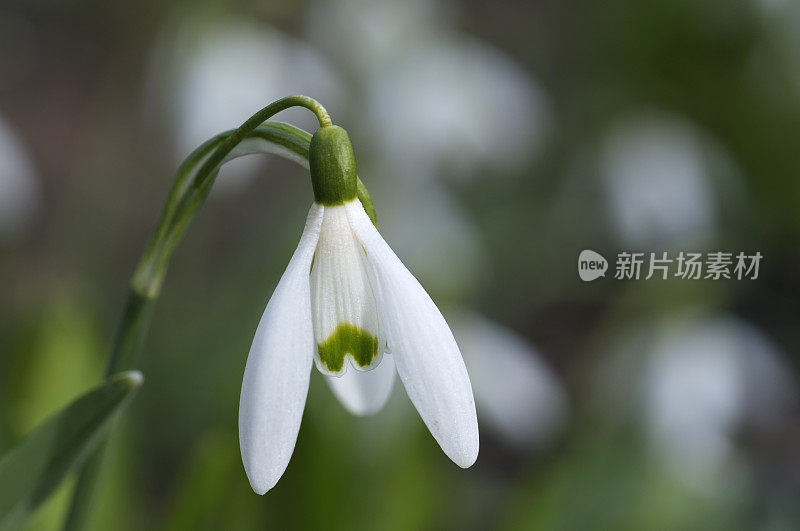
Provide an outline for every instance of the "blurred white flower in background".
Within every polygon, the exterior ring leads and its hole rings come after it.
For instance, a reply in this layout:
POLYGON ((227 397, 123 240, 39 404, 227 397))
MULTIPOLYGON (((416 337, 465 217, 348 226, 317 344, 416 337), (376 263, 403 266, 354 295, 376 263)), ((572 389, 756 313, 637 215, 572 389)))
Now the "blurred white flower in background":
MULTIPOLYGON (((289 36, 275 29, 243 19, 228 19, 216 22, 189 20, 176 31, 167 31, 154 52, 153 68, 156 78, 172 71, 175 78, 172 84, 160 82, 168 87, 166 96, 171 122, 177 161, 181 160, 207 139, 223 131, 237 127, 254 113, 274 100, 293 94, 311 95, 324 103, 335 117, 343 95, 339 79, 335 71, 318 52, 301 40, 289 36)), ((238 190, 264 163, 264 157, 244 157, 226 165, 224 176, 213 189, 238 190)), ((314 130, 317 126, 314 116, 305 109, 290 109, 278 115, 275 119, 291 122, 307 130, 314 130)))
POLYGON ((456 298, 472 292, 477 288, 486 264, 487 252, 473 223, 466 216, 444 187, 435 182, 413 185, 393 182, 391 173, 382 173, 382 179, 370 180, 369 188, 376 205, 379 226, 402 258, 414 269, 416 275, 429 286, 434 296, 456 298))
POLYGON ((663 331, 656 340, 642 387, 649 429, 659 445, 671 459, 687 468, 719 466, 733 454, 733 440, 740 429, 747 427, 769 430, 779 425, 796 402, 796 386, 775 345, 759 331, 747 323, 732 317, 716 317, 698 322, 683 323, 663 331))
POLYGON ((306 34, 342 68, 363 81, 391 66, 393 62, 403 57, 409 51, 417 48, 445 29, 451 29, 455 13, 450 3, 427 0, 409 0, 402 2, 383 0, 322 0, 311 4, 306 34))
POLYGON ((421 0, 402 4, 383 1, 319 2, 312 11, 309 35, 336 56, 338 63, 350 70, 355 80, 354 92, 366 96, 359 114, 370 120, 371 130, 369 137, 385 161, 403 169, 405 179, 433 179, 440 171, 462 178, 483 177, 487 171, 508 172, 524 167, 540 149, 551 125, 551 105, 537 82, 508 55, 477 40, 459 35, 449 22, 453 17, 448 4, 421 0))
POLYGON ((643 328, 617 345, 617 353, 600 372, 605 390, 616 389, 610 403, 606 398, 601 408, 612 408, 619 412, 636 411, 640 414, 653 448, 672 473, 691 484, 700 486, 735 469, 742 459, 736 445, 737 438, 744 430, 757 437, 768 437, 778 430, 797 405, 797 386, 780 350, 759 330, 738 318, 726 315, 694 316, 687 315, 670 319, 649 328, 643 328))
POLYGON ((423 177, 442 170, 461 178, 480 177, 487 171, 508 172, 524 167, 542 147, 550 113, 543 92, 528 74, 505 54, 477 41, 462 39, 430 41, 409 52, 406 56, 391 64, 371 81, 367 98, 376 139, 380 142, 386 157, 396 165, 409 167, 410 177, 423 177))
POLYGON ((29 227, 39 206, 41 192, 37 173, 32 160, 22 140, 12 126, 0 115, 0 240, 13 240, 22 236, 29 227))
POLYGON ((550 442, 563 428, 568 418, 568 403, 566 394, 559 379, 533 345, 514 332, 478 315, 461 312, 447 315, 470 375, 480 422, 491 429, 507 442, 520 448, 541 447, 550 442))
POLYGON ((646 112, 629 119, 624 119, 611 126, 604 136, 600 151, 600 165, 612 222, 619 238, 626 245, 637 247, 646 246, 676 246, 683 244, 706 245, 715 237, 719 222, 719 200, 717 196, 721 186, 734 172, 727 156, 709 138, 690 123, 676 116, 651 112, 646 112))
POLYGON ((800 3, 796 0, 754 0, 755 6, 768 30, 763 33, 773 45, 773 49, 766 55, 770 59, 776 50, 777 56, 783 60, 797 91, 800 91, 800 3))

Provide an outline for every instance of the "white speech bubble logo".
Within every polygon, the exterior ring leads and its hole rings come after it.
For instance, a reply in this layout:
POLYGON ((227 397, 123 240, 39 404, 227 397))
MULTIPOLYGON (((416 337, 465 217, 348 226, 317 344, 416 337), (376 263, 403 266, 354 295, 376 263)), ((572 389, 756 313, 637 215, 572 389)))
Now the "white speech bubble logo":
POLYGON ((578 273, 581 280, 588 282, 604 276, 608 268, 608 262, 603 256, 596 252, 588 249, 581 251, 578 260, 578 273))

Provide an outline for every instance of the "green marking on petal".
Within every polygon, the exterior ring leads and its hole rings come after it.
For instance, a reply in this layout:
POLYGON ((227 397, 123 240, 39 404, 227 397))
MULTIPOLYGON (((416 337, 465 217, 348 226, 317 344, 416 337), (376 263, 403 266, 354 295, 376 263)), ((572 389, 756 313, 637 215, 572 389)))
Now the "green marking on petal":
POLYGON ((349 323, 340 323, 329 337, 323 342, 318 344, 318 351, 321 363, 332 372, 340 372, 344 365, 344 359, 347 354, 351 355, 356 363, 361 367, 369 366, 378 353, 378 339, 365 330, 349 323))

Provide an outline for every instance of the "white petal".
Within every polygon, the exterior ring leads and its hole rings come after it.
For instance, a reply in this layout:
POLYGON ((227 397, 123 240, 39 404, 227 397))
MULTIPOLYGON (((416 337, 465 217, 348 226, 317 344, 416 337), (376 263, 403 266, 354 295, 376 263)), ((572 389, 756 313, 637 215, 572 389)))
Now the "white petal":
POLYGON ((368 371, 349 370, 339 377, 333 376, 324 376, 334 394, 350 413, 361 416, 373 414, 381 410, 386 403, 391 393, 395 377, 395 364, 392 355, 384 355, 378 366, 368 371))
POLYGON ((472 391, 467 371, 455 340, 443 316, 425 291, 385 242, 367 216, 358 200, 346 204, 351 224, 373 267, 376 293, 389 348, 394 358, 398 373, 410 398, 434 437, 447 455, 458 465, 465 468, 473 464, 477 457, 479 446, 477 419, 472 391))
POLYGON ((274 486, 287 467, 296 442, 307 395, 314 348, 310 308, 309 272, 320 229, 324 208, 315 203, 311 208, 300 242, 265 310, 257 329, 247 361, 241 391, 239 413, 239 435, 242 460, 253 490, 262 495, 274 486))
POLYGON ((380 323, 376 301, 368 274, 369 266, 363 249, 352 230, 344 206, 328 206, 325 210, 312 269, 310 275, 312 315, 315 343, 315 360, 318 368, 323 374, 340 376, 347 371, 348 359, 353 367, 359 370, 368 370, 378 365, 384 350, 380 323), (356 333, 363 341, 353 338, 356 333))

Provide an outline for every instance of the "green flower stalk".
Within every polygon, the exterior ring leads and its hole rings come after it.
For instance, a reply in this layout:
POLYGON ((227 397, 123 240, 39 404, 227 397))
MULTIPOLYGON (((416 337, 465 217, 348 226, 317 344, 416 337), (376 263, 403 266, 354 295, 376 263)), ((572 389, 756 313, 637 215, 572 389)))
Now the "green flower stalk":
MULTIPOLYGON (((472 465, 478 454, 478 431, 471 385, 459 350, 446 322, 423 288, 397 258, 379 234, 371 198, 357 175, 353 149, 345 130, 335 125, 319 102, 304 96, 292 96, 276 101, 255 114, 237 129, 219 134, 196 149, 180 166, 158 223, 131 280, 129 295, 106 366, 106 376, 135 367, 171 256, 209 192, 222 164, 236 157, 252 153, 275 153, 309 166, 315 197, 298 247, 265 310, 254 339, 244 372, 239 415, 240 443, 244 466, 253 489, 261 495, 271 488, 284 472, 294 447, 307 394, 312 359, 320 371, 340 383, 331 384, 345 406, 355 414, 369 414, 383 407, 393 384, 395 367, 415 407, 447 455, 463 468, 472 465), (265 121, 277 113, 294 105, 307 108, 316 114, 320 127, 313 136, 288 124, 265 121)), ((103 453, 99 452, 83 467, 64 529, 85 529, 103 453)))

